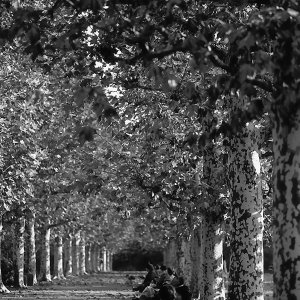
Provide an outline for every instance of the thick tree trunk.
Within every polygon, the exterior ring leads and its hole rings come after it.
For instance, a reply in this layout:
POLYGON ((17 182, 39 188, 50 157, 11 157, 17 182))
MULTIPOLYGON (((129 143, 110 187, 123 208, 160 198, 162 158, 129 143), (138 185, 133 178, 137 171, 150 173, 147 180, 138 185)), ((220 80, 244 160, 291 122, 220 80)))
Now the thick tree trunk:
POLYGON ((92 273, 96 273, 97 271, 97 246, 94 242, 91 246, 91 271, 92 273))
POLYGON ((273 235, 273 246, 274 256, 273 261, 274 265, 273 269, 274 275, 274 300, 281 300, 300 299, 300 112, 299 108, 294 110, 288 119, 280 115, 280 110, 275 113, 273 132, 273 146, 274 154, 273 175, 274 189, 273 198, 274 202, 273 214, 274 218, 273 235))
POLYGON ((109 270, 112 271, 113 271, 113 253, 114 252, 110 251, 110 261, 109 270))
POLYGON ((63 241, 62 234, 59 230, 57 235, 55 239, 54 252, 54 278, 57 279, 65 279, 63 269, 63 241))
POLYGON ((202 253, 203 257, 202 260, 203 276, 202 280, 203 280, 202 288, 200 292, 201 298, 206 300, 213 299, 225 299, 225 289, 223 277, 223 231, 221 227, 220 222, 217 218, 215 219, 210 216, 203 218, 202 229, 202 241, 204 248, 202 253))
POLYGON ((72 239, 69 235, 65 240, 64 247, 64 260, 65 258, 64 265, 64 273, 66 277, 67 277, 71 276, 73 272, 72 271, 72 239))
POLYGON ((102 251, 103 255, 102 253, 103 267, 103 271, 106 272, 107 270, 107 249, 104 247, 102 251))
MULTIPOLYGON (((99 269, 100 271, 104 271, 105 267, 104 266, 104 261, 103 256, 104 258, 104 252, 99 245, 99 254, 98 252, 99 258, 98 256, 99 262, 99 269)), ((107 259, 106 260, 107 262, 107 259)), ((107 269, 106 270, 107 272, 107 269)))
POLYGON ((189 285, 190 285, 191 277, 191 268, 190 245, 190 237, 188 233, 187 232, 187 225, 185 216, 180 214, 177 221, 176 245, 176 251, 177 271, 178 275, 182 276, 185 278, 185 282, 189 285))
POLYGON ((178 267, 177 271, 179 275, 184 277, 187 285, 190 286, 191 280, 191 273, 192 269, 190 253, 190 239, 184 236, 180 236, 178 237, 177 238, 177 255, 178 267))
POLYGON ((35 213, 31 211, 30 211, 28 215, 28 224, 29 244, 29 257, 28 276, 28 285, 36 285, 37 283, 36 264, 36 255, 35 236, 35 213))
POLYGON ((79 275, 79 266, 80 248, 80 232, 78 232, 74 235, 72 243, 72 269, 74 277, 79 275))
POLYGON ((173 237, 169 239, 166 249, 165 265, 174 269, 177 269, 178 267, 176 256, 176 239, 173 237))
POLYGON ((40 276, 42 281, 51 281, 50 264, 50 235, 51 231, 49 227, 49 220, 46 220, 45 223, 44 227, 42 231, 42 250, 41 265, 41 269, 40 267, 41 272, 40 276))
POLYGON ((110 250, 107 249, 106 252, 107 262, 107 266, 106 270, 108 271, 112 271, 110 269, 110 263, 111 255, 110 250))
POLYGON ((85 264, 86 272, 88 273, 92 273, 91 270, 91 246, 89 242, 87 245, 86 243, 85 252, 85 264))
POLYGON ((16 249, 17 253, 16 254, 18 275, 17 273, 18 279, 18 287, 23 288, 25 287, 24 278, 24 274, 25 254, 25 239, 24 235, 25 231, 25 218, 24 216, 20 216, 19 220, 18 220, 15 229, 16 227, 16 232, 17 242, 16 249))
POLYGON ((230 247, 231 251, 229 277, 228 300, 245 299, 263 299, 263 214, 263 204, 260 174, 260 165, 258 143, 258 132, 253 123, 249 123, 246 128, 237 133, 231 140, 229 158, 229 176, 231 191, 231 201, 232 209, 231 216, 232 220, 231 229, 231 238, 230 247))
MULTIPOLYGON (((4 213, 0 211, 0 262, 1 262, 2 256, 1 248, 2 248, 1 246, 2 242, 3 226, 2 221, 3 215, 4 213)), ((2 273, 1 264, 0 265, 0 293, 10 293, 10 292, 6 287, 3 282, 2 277, 2 273)))
POLYGON ((80 231, 80 238, 79 249, 80 253, 79 258, 79 274, 82 275, 86 274, 86 254, 85 250, 86 246, 85 239, 85 235, 84 231, 80 231))
POLYGON ((225 288, 223 276, 223 234, 222 230, 223 216, 224 212, 219 201, 222 187, 225 183, 223 179, 220 175, 223 171, 222 166, 220 165, 218 156, 214 144, 210 141, 205 148, 203 158, 203 176, 201 180, 206 186, 206 188, 203 192, 203 198, 205 210, 203 213, 201 223, 201 247, 200 251, 202 265, 199 270, 200 290, 201 299, 225 299, 225 288))
POLYGON ((201 225, 193 230, 191 240, 191 250, 190 248, 191 254, 190 252, 192 268, 191 273, 191 282, 190 287, 192 294, 193 298, 199 298, 200 286, 200 266, 202 269, 201 240, 201 225))

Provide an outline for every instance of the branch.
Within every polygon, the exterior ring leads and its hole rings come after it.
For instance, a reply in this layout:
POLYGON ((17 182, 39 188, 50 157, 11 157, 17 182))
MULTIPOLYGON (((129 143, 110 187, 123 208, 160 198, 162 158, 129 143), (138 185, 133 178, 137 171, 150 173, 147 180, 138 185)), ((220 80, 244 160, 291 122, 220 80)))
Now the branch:
POLYGON ((135 64, 138 60, 142 59, 147 60, 152 60, 156 58, 159 59, 161 59, 177 52, 185 52, 187 49, 181 45, 179 46, 174 46, 174 47, 170 49, 164 50, 157 52, 149 52, 147 53, 141 52, 135 56, 127 59, 115 57, 116 60, 119 61, 124 62, 131 65, 135 64))
POLYGON ((57 223, 53 224, 47 226, 47 229, 49 229, 57 227, 64 225, 65 225, 71 222, 71 220, 64 220, 66 221, 61 221, 57 223))
POLYGON ((246 81, 248 83, 250 83, 266 91, 271 93, 275 92, 275 89, 274 89, 271 81, 267 80, 251 79, 247 78, 246 81))
POLYGON ((232 73, 229 71, 231 71, 230 67, 222 61, 219 58, 216 54, 212 54, 210 55, 209 56, 209 57, 211 61, 215 66, 220 68, 224 70, 229 73, 232 73))

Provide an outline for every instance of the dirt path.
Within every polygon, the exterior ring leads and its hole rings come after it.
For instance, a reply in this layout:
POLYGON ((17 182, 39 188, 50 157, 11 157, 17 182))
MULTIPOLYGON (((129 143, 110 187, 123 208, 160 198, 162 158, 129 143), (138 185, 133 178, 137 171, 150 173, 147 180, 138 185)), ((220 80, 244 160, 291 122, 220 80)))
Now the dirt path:
POLYGON ((99 299, 104 300, 122 299, 127 300, 131 299, 135 295, 132 291, 132 284, 141 281, 140 276, 144 274, 143 272, 110 272, 108 273, 103 273, 95 275, 88 275, 80 277, 71 277, 65 280, 55 280, 50 283, 42 283, 38 286, 20 290, 12 289, 10 294, 1 294, 0 298, 7 300, 35 300, 39 299, 44 300, 52 299, 59 300, 95 300, 99 299), (133 281, 131 281, 126 278, 126 274, 135 276, 137 278, 133 281))
MULTIPOLYGON (((139 277, 146 274, 143 272, 108 272, 95 275, 89 275, 78 277, 71 277, 65 280, 54 280, 53 282, 49 283, 44 282, 37 286, 21 290, 11 289, 11 294, 0 294, 0 299, 11 300, 67 300, 117 300, 129 300, 133 298, 132 285, 136 285, 143 280, 139 277), (136 280, 129 280, 125 275, 134 276, 136 280)), ((264 298, 265 300, 272 299, 272 279, 271 274, 266 274, 265 279, 265 293, 264 298)))

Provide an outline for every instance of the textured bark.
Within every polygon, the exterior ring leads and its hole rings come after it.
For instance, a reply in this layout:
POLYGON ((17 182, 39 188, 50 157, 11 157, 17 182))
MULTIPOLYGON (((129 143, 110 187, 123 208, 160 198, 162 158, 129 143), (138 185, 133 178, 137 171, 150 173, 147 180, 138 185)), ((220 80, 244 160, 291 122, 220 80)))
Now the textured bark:
POLYGON ((82 275, 86 274, 86 268, 85 261, 86 257, 85 248, 85 233, 82 231, 80 231, 80 239, 79 248, 80 252, 79 259, 79 274, 82 275))
POLYGON ((106 248, 103 248, 102 252, 103 254, 102 253, 103 257, 102 255, 103 265, 103 271, 106 272, 107 270, 107 252, 106 248))
POLYGON ((166 250, 165 265, 175 269, 179 268, 178 267, 176 256, 176 241, 174 237, 172 237, 168 242, 166 250))
POLYGON ((202 227, 202 241, 204 248, 202 253, 203 257, 202 259, 203 277, 203 283, 200 291, 201 299, 225 299, 225 289, 223 277, 223 231, 219 220, 213 218, 210 216, 203 218, 202 227))
POLYGON ((223 214, 225 213, 220 206, 219 200, 222 183, 222 167, 219 163, 218 156, 215 149, 215 145, 210 141, 205 148, 203 158, 203 176, 201 181, 206 184, 206 188, 203 194, 203 199, 206 209, 202 215, 201 228, 201 250, 200 255, 202 256, 199 277, 201 281, 200 284, 200 291, 201 299, 225 299, 225 287, 223 277, 223 233, 221 229, 223 221, 223 214))
MULTIPOLYGON (((2 274, 1 263, 0 266, 0 293, 10 293, 10 292, 6 287, 3 282, 2 278, 2 274)), ((2 255, 1 248, 2 248, 1 246, 2 242, 3 226, 2 222, 3 212, 0 212, 0 260, 1 262, 2 255)))
POLYGON ((24 278, 24 270, 25 256, 24 258, 25 252, 25 240, 24 236, 25 230, 25 218, 24 216, 20 216, 15 228, 16 228, 16 234, 17 242, 16 249, 17 251, 16 256, 17 260, 18 280, 18 287, 23 288, 25 287, 24 278))
POLYGON ((110 263, 111 255, 110 250, 107 249, 106 251, 106 255, 107 259, 106 264, 107 264, 106 269, 107 271, 111 271, 110 268, 110 263))
POLYGON ((92 272, 91 269, 91 246, 88 242, 88 244, 86 244, 85 253, 85 265, 86 271, 87 273, 91 273, 92 272))
POLYGON ((273 234, 273 243, 274 255, 273 262, 274 282, 275 286, 274 291, 274 300, 293 300, 300 299, 300 112, 299 108, 293 111, 287 120, 284 116, 280 115, 280 109, 275 114, 273 130, 273 145, 274 155, 273 178, 274 186, 273 201, 274 205, 273 210, 274 221, 273 234))
POLYGON ((72 243, 72 274, 76 276, 80 275, 79 274, 79 266, 80 248, 80 232, 78 232, 74 235, 72 243))
POLYGON ((259 133, 254 124, 249 122, 246 127, 239 131, 231 140, 229 156, 229 178, 230 182, 232 210, 231 215, 232 220, 231 229, 231 240, 230 245, 231 251, 229 277, 228 299, 232 300, 241 299, 263 299, 263 206, 260 173, 260 166, 258 144, 259 133))
POLYGON ((191 240, 191 245, 190 252, 192 268, 191 271, 191 279, 190 288, 194 299, 195 298, 199 298, 200 286, 200 275, 200 266, 202 267, 201 243, 201 225, 193 230, 191 240))
POLYGON ((97 246, 94 242, 91 247, 91 271, 92 273, 96 273, 97 271, 97 246))
POLYGON ((58 247, 57 242, 58 244, 57 235, 54 240, 53 247, 53 270, 52 279, 57 279, 58 277, 58 247))
POLYGON ((55 239, 54 251, 54 278, 60 279, 64 279, 63 266, 63 241, 62 234, 59 230, 58 233, 55 239))
POLYGON ((113 271, 113 252, 110 251, 110 259, 109 270, 112 271, 113 271))
POLYGON ((187 285, 190 286, 191 280, 191 272, 192 270, 190 252, 190 240, 186 237, 181 237, 177 239, 177 252, 178 268, 177 270, 179 275, 183 276, 187 285))
POLYGON ((184 215, 179 215, 177 222, 176 245, 176 251, 177 271, 178 275, 182 276, 185 278, 185 282, 189 285, 190 285, 191 277, 191 269, 190 246, 190 237, 188 233, 186 231, 187 226, 186 219, 184 215))
POLYGON ((67 277, 71 276, 73 272, 72 271, 72 239, 69 235, 65 240, 64 247, 64 259, 65 257, 64 266, 64 273, 66 277, 67 277))
POLYGON ((51 281, 50 264, 50 235, 51 231, 49 227, 49 220, 46 220, 45 223, 44 227, 42 231, 42 250, 41 265, 41 269, 40 267, 41 272, 40 277, 42 281, 51 281))
POLYGON ((29 244, 29 259, 28 274, 31 278, 31 280, 28 280, 28 284, 36 285, 37 283, 36 264, 36 255, 35 236, 35 212, 31 212, 27 215, 28 219, 28 224, 29 244))

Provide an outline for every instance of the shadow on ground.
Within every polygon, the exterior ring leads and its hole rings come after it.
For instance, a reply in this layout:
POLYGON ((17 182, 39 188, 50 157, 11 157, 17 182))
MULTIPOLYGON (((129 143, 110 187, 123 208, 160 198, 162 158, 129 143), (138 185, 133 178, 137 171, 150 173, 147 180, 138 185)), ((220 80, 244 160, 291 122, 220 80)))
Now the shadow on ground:
MULTIPOLYGON (((64 280, 53 280, 53 282, 43 282, 39 285, 20 290, 12 289, 10 294, 1 294, 0 298, 7 300, 53 300, 80 300, 110 300, 119 299, 128 300, 133 298, 132 285, 135 285, 142 281, 141 276, 145 275, 145 272, 107 272, 94 275, 90 275, 70 277, 64 280), (128 277, 133 278, 130 276, 134 276, 135 280, 129 280, 128 277)), ((267 300, 272 299, 273 295, 272 288, 272 274, 265 274, 265 291, 264 299, 267 300)))

